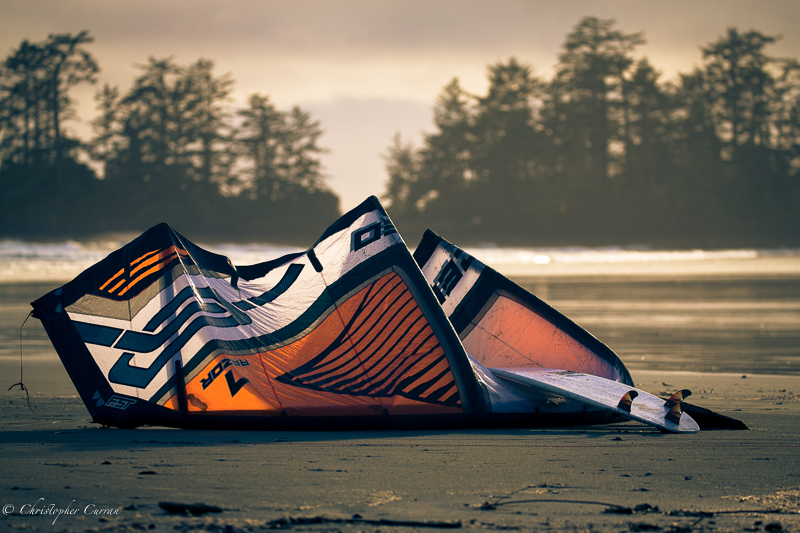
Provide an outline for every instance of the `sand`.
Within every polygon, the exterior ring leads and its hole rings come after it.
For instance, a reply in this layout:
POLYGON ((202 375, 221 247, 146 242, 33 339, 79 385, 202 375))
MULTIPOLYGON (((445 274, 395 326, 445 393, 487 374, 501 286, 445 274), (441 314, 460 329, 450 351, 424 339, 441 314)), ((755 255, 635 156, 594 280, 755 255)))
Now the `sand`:
POLYGON ((704 431, 690 435, 671 435, 631 422, 603 426, 547 429, 432 431, 290 432, 196 431, 147 428, 124 430, 94 426, 36 320, 25 326, 24 382, 28 385, 35 414, 28 409, 25 393, 19 388, 4 390, 19 380, 18 335, 31 298, 43 293, 44 286, 4 287, 0 303, 0 458, 1 529, 40 531, 186 531, 195 529, 231 533, 277 529, 300 531, 430 531, 441 529, 533 531, 800 531, 800 378, 798 370, 798 280, 793 278, 774 283, 689 284, 549 281, 533 280, 531 284, 615 349, 630 367, 638 387, 662 395, 684 387, 695 391, 689 402, 743 420, 749 431, 704 431), (172 514, 158 505, 163 502, 210 505, 220 511, 195 516, 172 514), (746 367, 747 356, 764 352, 771 362, 758 368, 746 367), (664 345, 660 360, 643 359, 664 345), (676 301, 687 302, 692 309, 669 307, 676 301), (692 323, 676 321, 689 312, 692 323), (634 309, 620 316, 620 307, 634 309), (778 368, 790 371, 765 373, 778 368))
POLYGON ((279 432, 195 431, 152 428, 125 430, 95 426, 77 396, 34 393, 31 401, 37 414, 32 413, 20 388, 5 394, 0 415, 3 464, 1 489, 5 528, 41 531, 115 531, 132 529, 258 531, 279 526, 297 531, 427 531, 451 526, 479 530, 596 531, 763 531, 766 525, 779 524, 785 530, 799 530, 800 518, 800 377, 786 376, 645 372, 634 372, 637 386, 658 394, 683 386, 694 390, 693 403, 742 420, 750 429, 746 431, 704 431, 690 435, 665 434, 633 422, 578 428, 438 431, 279 432), (200 503, 219 508, 222 512, 191 516, 169 514, 159 502, 200 503), (61 514, 30 514, 51 507, 68 511, 61 514), (291 523, 291 519, 314 519, 317 523, 291 523))

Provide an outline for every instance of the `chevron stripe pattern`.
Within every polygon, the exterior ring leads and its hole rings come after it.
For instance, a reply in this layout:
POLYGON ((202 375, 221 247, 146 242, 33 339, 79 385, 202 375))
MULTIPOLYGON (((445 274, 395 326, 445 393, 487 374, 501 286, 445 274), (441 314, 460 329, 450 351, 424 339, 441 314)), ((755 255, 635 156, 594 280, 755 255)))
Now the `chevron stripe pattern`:
POLYGON ((127 273, 125 268, 121 269, 98 288, 99 290, 112 295, 122 296, 141 281, 152 275, 160 272, 181 256, 188 257, 188 251, 172 246, 166 249, 151 251, 132 261, 127 273))
POLYGON ((460 396, 445 353, 423 313, 402 278, 394 272, 377 280, 352 298, 358 300, 346 316, 342 310, 347 306, 340 306, 339 313, 344 327, 339 334, 320 354, 301 366, 278 377, 279 382, 329 392, 357 396, 388 397, 397 395, 418 401, 456 407, 461 407, 460 396))

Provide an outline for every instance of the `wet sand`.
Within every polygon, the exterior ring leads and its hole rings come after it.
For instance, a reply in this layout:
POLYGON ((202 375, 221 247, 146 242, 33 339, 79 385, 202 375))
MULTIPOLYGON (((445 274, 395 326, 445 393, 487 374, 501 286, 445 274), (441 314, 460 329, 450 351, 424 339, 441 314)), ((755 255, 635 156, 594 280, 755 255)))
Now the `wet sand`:
POLYGON ((747 275, 704 277, 633 275, 566 277, 515 278, 517 282, 582 326, 613 349, 631 370, 646 370, 780 374, 800 374, 800 276, 747 275))
POLYGON ((695 391, 689 402, 743 420, 749 431, 705 431, 692 435, 671 435, 631 422, 580 428, 393 432, 300 432, 194 431, 147 428, 133 430, 103 429, 92 424, 38 322, 32 318, 24 328, 24 377, 36 414, 31 412, 21 389, 4 390, 19 380, 19 326, 28 311, 27 301, 49 290, 45 285, 0 287, 0 371, 4 384, 0 412, 2 526, 10 530, 57 531, 190 530, 258 531, 277 528, 295 531, 429 531, 457 526, 464 530, 575 531, 749 531, 800 530, 800 373, 797 365, 800 298, 797 278, 743 278, 716 280, 624 279, 523 279, 518 280, 609 344, 627 362, 638 387, 662 395, 684 387, 695 391), (200 503, 218 507, 221 512, 192 516, 174 515, 159 507, 159 502, 200 503), (31 514, 51 506, 74 514, 31 514))

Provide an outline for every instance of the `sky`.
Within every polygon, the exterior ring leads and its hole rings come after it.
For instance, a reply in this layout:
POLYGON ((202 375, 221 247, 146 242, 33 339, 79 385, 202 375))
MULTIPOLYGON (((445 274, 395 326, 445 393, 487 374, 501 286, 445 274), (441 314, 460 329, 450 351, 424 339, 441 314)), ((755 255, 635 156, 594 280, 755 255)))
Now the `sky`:
POLYGON ((424 132, 433 132, 432 108, 443 87, 455 77, 469 93, 485 95, 487 66, 514 57, 531 66, 536 74, 549 79, 567 34, 585 15, 617 20, 616 28, 626 33, 643 32, 648 43, 636 49, 635 57, 647 57, 668 79, 701 65, 700 47, 719 38, 729 26, 783 37, 766 52, 778 57, 800 57, 800 2, 796 0, 651 0, 485 0, 284 0, 0 0, 0 50, 5 58, 24 39, 42 41, 51 33, 75 33, 87 29, 96 40, 89 47, 102 68, 98 85, 74 89, 82 121, 66 125, 76 134, 88 138, 94 109, 93 94, 104 82, 127 90, 147 57, 174 57, 179 64, 189 64, 202 57, 215 60, 217 74, 230 73, 235 81, 232 105, 243 105, 248 95, 257 92, 268 95, 281 110, 297 105, 310 112, 325 132, 319 143, 330 150, 322 159, 331 189, 340 197, 344 212, 371 195, 382 196, 387 178, 384 156, 397 132, 404 141, 421 145, 424 132))

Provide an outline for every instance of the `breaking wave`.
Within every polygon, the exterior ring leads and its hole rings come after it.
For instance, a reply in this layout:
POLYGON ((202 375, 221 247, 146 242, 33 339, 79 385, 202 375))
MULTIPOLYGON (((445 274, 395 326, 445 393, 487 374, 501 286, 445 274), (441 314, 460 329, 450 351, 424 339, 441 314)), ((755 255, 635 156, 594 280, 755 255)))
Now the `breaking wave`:
MULTIPOLYGON (((485 246, 464 249, 470 254, 504 274, 515 276, 530 276, 653 273, 759 273, 800 274, 800 249, 654 250, 638 247, 608 247, 512 248, 485 246)), ((53 243, 39 243, 11 240, 0 241, 0 283, 39 281, 69 280, 113 251, 124 245, 127 241, 109 240, 85 242, 69 241, 53 243)), ((297 247, 253 243, 201 245, 208 250, 228 256, 235 265, 249 265, 277 258, 290 253, 303 251, 297 247)))

